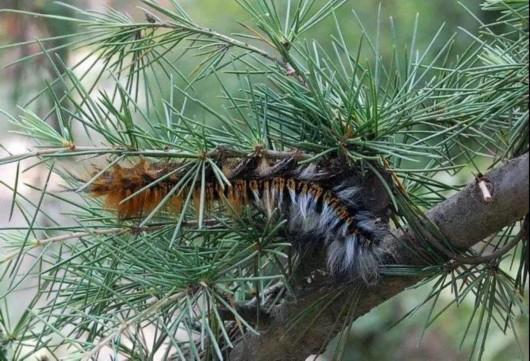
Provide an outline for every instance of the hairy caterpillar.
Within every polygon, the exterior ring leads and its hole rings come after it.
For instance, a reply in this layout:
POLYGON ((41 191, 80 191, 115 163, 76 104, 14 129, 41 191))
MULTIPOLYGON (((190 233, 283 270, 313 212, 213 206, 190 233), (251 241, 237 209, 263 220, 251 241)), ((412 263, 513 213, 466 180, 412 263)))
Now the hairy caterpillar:
POLYGON ((380 243, 387 232, 387 226, 368 209, 362 196, 364 191, 352 170, 343 166, 325 167, 319 164, 299 165, 293 157, 272 163, 262 157, 254 157, 232 164, 218 164, 228 182, 225 186, 210 168, 205 177, 206 184, 193 186, 179 184, 187 168, 185 163, 152 163, 142 160, 133 167, 127 168, 117 165, 103 173, 92 182, 88 191, 95 197, 104 197, 106 207, 117 211, 119 218, 125 218, 146 216, 165 199, 169 210, 177 213, 181 211, 186 196, 191 192, 196 205, 202 196, 208 208, 218 202, 227 205, 237 214, 246 206, 255 206, 269 216, 277 209, 286 218, 289 231, 299 249, 313 247, 318 243, 325 246, 327 251, 327 265, 331 273, 337 276, 359 276, 366 282, 373 282, 377 277, 382 252, 380 243), (174 191, 180 187, 181 191, 174 191))

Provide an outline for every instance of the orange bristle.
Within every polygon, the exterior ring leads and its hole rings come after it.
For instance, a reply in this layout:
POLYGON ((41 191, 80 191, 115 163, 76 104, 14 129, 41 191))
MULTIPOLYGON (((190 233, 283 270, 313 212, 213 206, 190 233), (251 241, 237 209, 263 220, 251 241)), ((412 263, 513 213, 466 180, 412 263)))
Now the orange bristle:
MULTIPOLYGON (((148 162, 142 159, 139 163, 130 168, 123 168, 119 165, 116 165, 96 179, 91 186, 90 193, 95 197, 105 197, 104 204, 105 208, 116 211, 119 218, 139 217, 148 215, 160 202, 168 192, 166 185, 156 184, 149 188, 145 189, 128 200, 127 198, 155 180, 166 171, 158 166, 153 166, 148 162)), ((181 206, 177 196, 176 199, 169 203, 175 211, 180 211, 181 206)))
MULTIPOLYGON (((182 210, 183 205, 183 201, 182 196, 178 195, 173 197, 172 198, 170 202, 171 210, 175 212, 176 213, 180 213, 182 210)), ((155 205, 157 204, 159 203, 155 203, 155 205)))

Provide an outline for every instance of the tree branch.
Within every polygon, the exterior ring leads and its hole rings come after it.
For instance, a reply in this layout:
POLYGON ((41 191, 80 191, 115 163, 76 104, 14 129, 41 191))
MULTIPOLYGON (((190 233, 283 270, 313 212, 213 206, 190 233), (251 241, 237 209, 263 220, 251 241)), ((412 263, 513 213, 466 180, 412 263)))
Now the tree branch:
MULTIPOLYGON (((321 346, 329 340, 330 335, 334 335, 341 331, 349 320, 355 320, 392 297, 420 281, 419 277, 386 277, 375 286, 360 291, 351 289, 344 290, 344 285, 336 284, 321 285, 317 288, 309 286, 300 291, 296 302, 281 305, 275 314, 272 321, 260 336, 247 336, 235 347, 230 356, 231 361, 302 361, 312 354, 321 352, 321 346), (317 304, 321 298, 335 294, 341 294, 324 308, 320 308, 316 328, 300 323, 293 329, 288 329, 286 321, 292 319, 306 309, 317 304), (357 301, 351 314, 347 315, 342 312, 355 298, 357 301)), ((483 193, 477 183, 471 184, 461 191, 435 207, 427 213, 427 217, 434 222, 454 248, 468 249, 488 236, 524 217, 529 211, 529 159, 527 153, 493 170, 482 178, 489 182, 492 199, 484 200, 483 193)), ((399 263, 409 263, 415 258, 409 247, 405 246, 404 238, 411 235, 396 235, 385 240, 386 246, 397 258, 399 263)))

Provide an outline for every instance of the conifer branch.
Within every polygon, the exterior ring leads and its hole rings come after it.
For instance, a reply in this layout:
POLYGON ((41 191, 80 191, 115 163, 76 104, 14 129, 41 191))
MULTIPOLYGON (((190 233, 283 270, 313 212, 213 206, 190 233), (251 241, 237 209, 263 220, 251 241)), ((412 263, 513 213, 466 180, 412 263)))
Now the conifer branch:
MULTIPOLYGON (((471 247, 491 234, 524 217, 529 212, 529 158, 527 153, 491 171, 485 176, 495 189, 492 202, 484 202, 480 189, 476 183, 470 184, 466 188, 435 207, 427 213, 428 218, 433 221, 454 247, 461 249, 471 247)), ((302 289, 296 302, 279 306, 276 311, 274 320, 261 336, 247 336, 232 352, 230 361, 288 361, 304 360, 309 356, 322 350, 322 344, 328 340, 331 334, 339 332, 344 324, 344 314, 338 322, 337 317, 347 302, 352 302, 353 289, 337 299, 320 314, 316 327, 309 329, 287 331, 288 320, 313 304, 318 299, 340 291, 341 285, 319 287, 313 284, 302 289)), ((379 284, 372 288, 363 289, 360 294, 355 296, 359 300, 350 320, 355 320, 392 297, 415 285, 422 279, 416 276, 411 276, 385 277, 379 284)), ((406 240, 411 238, 409 234, 402 234, 397 237, 392 237, 387 240, 387 247, 400 263, 420 265, 425 261, 417 258, 417 254, 404 245, 406 240)), ((426 241, 414 240, 414 244, 420 248, 426 241)))
MULTIPOLYGON (((117 10, 93 11, 62 4, 67 10, 74 10, 76 17, 6 8, 2 13, 79 25, 78 33, 2 46, 0 50, 38 44, 41 50, 14 61, 15 65, 42 55, 55 71, 53 79, 21 108, 18 117, 0 110, 0 119, 36 143, 25 153, 0 157, 0 165, 15 165, 14 185, 2 184, 12 192, 10 215, 20 215, 28 223, 23 227, 0 227, 0 249, 17 251, 0 259, 0 283, 8 288, 0 297, 0 359, 21 360, 46 355, 58 359, 66 352, 71 360, 110 358, 149 359, 164 353, 163 359, 208 361, 231 360, 304 360, 310 354, 320 354, 330 339, 361 315, 419 281, 437 279, 430 293, 439 295, 449 286, 454 295, 447 302, 461 304, 468 294, 479 320, 471 318, 473 344, 469 359, 481 359, 490 324, 512 330, 516 315, 526 313, 521 290, 528 286, 528 227, 519 232, 517 221, 528 212, 528 156, 517 157, 528 152, 528 3, 523 1, 485 0, 483 9, 500 11, 497 21, 471 33, 466 49, 454 48, 456 35, 445 36, 443 25, 426 44, 415 44, 423 29, 413 27, 410 45, 393 44, 392 55, 378 29, 375 38, 360 21, 360 39, 354 39, 342 13, 335 12, 346 0, 237 1, 252 20, 243 33, 216 31, 194 21, 175 0, 164 6, 153 0, 141 0, 146 19, 138 21, 117 10), (329 205, 348 202, 360 194, 375 216, 367 223, 387 223, 395 233, 382 242, 383 235, 360 244, 356 228, 342 240, 331 221, 353 220, 365 212, 325 212, 318 199, 324 188, 343 194, 329 205), (381 254, 386 252, 381 280, 374 287, 338 281, 329 275, 338 267, 326 267, 323 254, 331 249, 327 241, 352 247, 336 257, 363 268, 370 263, 376 278, 381 254), (10 301, 29 283, 38 285, 23 317, 10 323, 10 301), (257 173, 263 186, 242 189, 244 208, 227 186, 242 168, 252 179, 257 173), (328 17, 334 17, 336 30, 327 43, 300 37, 328 17), (271 201, 270 179, 278 174, 302 186, 271 201), (507 161, 463 190, 455 177, 488 164, 492 167, 507 161), (28 169, 51 169, 44 184, 27 184, 22 177, 28 169), (56 53, 63 48, 86 49, 88 55, 72 65, 56 53), (290 233, 305 231, 302 245, 326 243, 321 248, 297 250, 290 233), (316 172, 312 199, 296 176, 316 172), (98 179, 109 185, 105 199, 90 191, 98 179), (139 211, 121 219, 106 211, 121 207, 139 211), (73 168, 73 163, 92 162, 92 177, 76 177, 89 167, 73 168), (76 194, 54 191, 55 174, 76 194), (511 266, 509 257, 520 257, 515 278, 505 270, 511 266), (23 183, 41 194, 37 203, 24 193, 23 183), (296 164, 295 171, 275 172, 296 164), (65 212, 61 218, 55 217, 54 208, 65 212), (128 167, 135 162, 151 168, 128 167), (320 170, 332 177, 319 179, 320 170), (341 188, 351 180, 355 187, 341 188), (51 105, 44 112, 40 102, 51 105)), ((431 314, 428 324, 449 308, 445 307, 431 314)))

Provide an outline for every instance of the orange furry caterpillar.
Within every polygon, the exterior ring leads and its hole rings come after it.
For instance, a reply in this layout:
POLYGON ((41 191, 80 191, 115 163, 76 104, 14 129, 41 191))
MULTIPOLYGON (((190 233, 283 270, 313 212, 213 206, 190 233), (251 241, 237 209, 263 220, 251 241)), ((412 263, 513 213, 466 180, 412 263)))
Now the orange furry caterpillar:
MULTIPOLYGON (((148 185, 152 183, 171 170, 166 167, 160 167, 155 164, 151 164, 142 159, 136 166, 129 168, 124 168, 119 165, 115 165, 111 170, 105 172, 92 183, 89 190, 92 196, 97 197, 105 197, 105 207, 112 210, 116 210, 120 219, 147 215, 159 205, 164 198, 170 191, 170 184, 177 184, 179 177, 175 176, 169 176, 168 181, 159 183, 147 188, 132 197, 132 195, 148 185)), ((180 212, 182 205, 182 195, 173 197, 169 201, 169 205, 175 212, 180 212)))
POLYGON ((215 203, 228 205, 237 216, 244 206, 253 206, 270 216, 275 209, 279 210, 281 215, 287 219, 288 228, 299 248, 307 247, 320 240, 326 246, 328 253, 328 266, 334 274, 359 274, 366 282, 377 278, 378 266, 382 252, 378 245, 387 233, 387 227, 369 211, 363 199, 363 189, 355 182, 359 180, 352 176, 351 170, 341 165, 334 169, 318 164, 300 165, 293 159, 287 159, 271 164, 261 158, 249 158, 234 165, 218 164, 229 184, 223 185, 211 168, 205 173, 205 183, 196 185, 193 190, 186 182, 182 182, 183 176, 189 169, 190 163, 152 163, 142 160, 133 167, 125 168, 118 165, 104 172, 94 180, 89 189, 90 194, 95 197, 105 197, 105 207, 116 210, 121 219, 147 216, 164 201, 168 210, 180 213, 186 198, 191 191, 196 211, 202 199, 208 209, 215 203))

